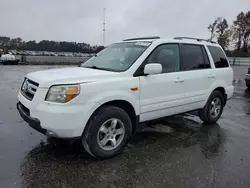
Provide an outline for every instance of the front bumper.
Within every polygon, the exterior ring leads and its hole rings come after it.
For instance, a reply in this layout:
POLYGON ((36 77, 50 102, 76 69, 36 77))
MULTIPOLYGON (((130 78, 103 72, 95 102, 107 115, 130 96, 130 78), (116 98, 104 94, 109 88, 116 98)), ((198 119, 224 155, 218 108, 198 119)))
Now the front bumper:
POLYGON ((25 121, 29 124, 29 126, 33 128, 39 132, 46 135, 47 134, 47 130, 42 128, 40 124, 40 120, 39 119, 30 117, 29 112, 30 111, 27 111, 23 105, 19 102, 17 104, 17 110, 18 110, 20 115, 24 120, 25 121))
POLYGON ((18 98, 19 102, 24 107, 20 107, 20 104, 17 106, 19 112, 21 116, 31 127, 40 132, 46 135, 51 137, 64 138, 80 138, 86 125, 88 120, 92 114, 99 105, 98 103, 76 103, 70 102, 66 104, 60 104, 44 101, 47 91, 40 88, 39 87, 34 97, 31 101, 26 98, 19 91, 18 98))

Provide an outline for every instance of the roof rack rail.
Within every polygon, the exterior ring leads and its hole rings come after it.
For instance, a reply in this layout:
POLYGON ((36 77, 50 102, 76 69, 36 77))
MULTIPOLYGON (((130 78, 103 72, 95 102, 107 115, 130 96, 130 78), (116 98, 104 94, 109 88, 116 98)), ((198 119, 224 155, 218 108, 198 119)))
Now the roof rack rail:
POLYGON ((189 39, 193 40, 202 41, 213 43, 215 43, 217 42, 207 39, 194 38, 190 37, 174 37, 174 39, 182 40, 183 39, 189 39))
POLYGON ((124 41, 138 40, 142 40, 153 39, 160 39, 160 37, 158 36, 154 36, 150 37, 143 37, 135 38, 131 38, 123 40, 124 41))

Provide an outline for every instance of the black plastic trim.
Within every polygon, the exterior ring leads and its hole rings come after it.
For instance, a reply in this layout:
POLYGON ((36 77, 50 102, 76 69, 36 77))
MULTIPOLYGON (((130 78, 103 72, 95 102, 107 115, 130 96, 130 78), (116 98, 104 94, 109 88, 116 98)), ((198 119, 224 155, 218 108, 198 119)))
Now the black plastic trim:
POLYGON ((142 40, 153 39, 160 39, 160 37, 158 36, 154 36, 150 37, 145 37, 131 38, 123 40, 124 41, 138 40, 142 40))
POLYGON ((30 117, 30 116, 27 112, 27 110, 25 110, 26 106, 24 109, 24 105, 22 105, 19 101, 17 104, 17 110, 18 110, 20 115, 24 120, 26 122, 30 125, 29 126, 41 133, 46 135, 47 131, 47 130, 42 128, 40 124, 40 120, 39 119, 30 117))
POLYGON ((196 40, 200 42, 202 41, 207 42, 208 42, 216 44, 216 42, 208 39, 203 39, 191 37, 174 37, 174 39, 178 40, 187 39, 196 40))

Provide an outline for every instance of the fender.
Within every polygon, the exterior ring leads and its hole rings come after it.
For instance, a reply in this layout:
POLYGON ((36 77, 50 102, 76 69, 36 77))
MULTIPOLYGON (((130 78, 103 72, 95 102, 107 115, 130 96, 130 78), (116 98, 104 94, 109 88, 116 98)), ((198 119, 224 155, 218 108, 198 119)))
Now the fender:
POLYGON ((226 86, 227 86, 225 81, 221 80, 216 80, 209 88, 205 98, 205 100, 203 104, 203 106, 205 106, 207 102, 209 97, 213 91, 217 88, 221 87, 224 88, 225 92, 226 90, 226 86))
POLYGON ((123 100, 130 103, 133 107, 137 116, 138 115, 140 114, 140 106, 139 99, 139 95, 138 93, 138 97, 132 96, 134 95, 129 92, 119 91, 115 90, 117 91, 108 91, 104 93, 100 93, 90 100, 92 102, 97 102, 99 104, 97 108, 98 108, 102 105, 108 102, 114 101, 117 100, 123 100))

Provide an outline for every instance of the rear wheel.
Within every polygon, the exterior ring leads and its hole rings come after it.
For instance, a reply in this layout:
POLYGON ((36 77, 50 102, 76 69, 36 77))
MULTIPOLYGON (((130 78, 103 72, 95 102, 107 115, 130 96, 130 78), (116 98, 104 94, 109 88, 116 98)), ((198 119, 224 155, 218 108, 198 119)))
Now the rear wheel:
POLYGON ((84 133, 82 137, 82 142, 85 149, 93 156, 101 159, 108 158, 112 157, 121 153, 127 145, 130 136, 132 132, 132 125, 131 120, 127 113, 123 109, 113 106, 104 106, 97 111, 90 119, 85 129, 84 133))
POLYGON ((204 108, 199 110, 199 116, 202 121, 207 124, 212 124, 216 123, 221 116, 222 112, 223 112, 224 104, 225 104, 223 94, 219 91, 215 90, 217 91, 213 91, 213 92, 210 96, 204 108))

